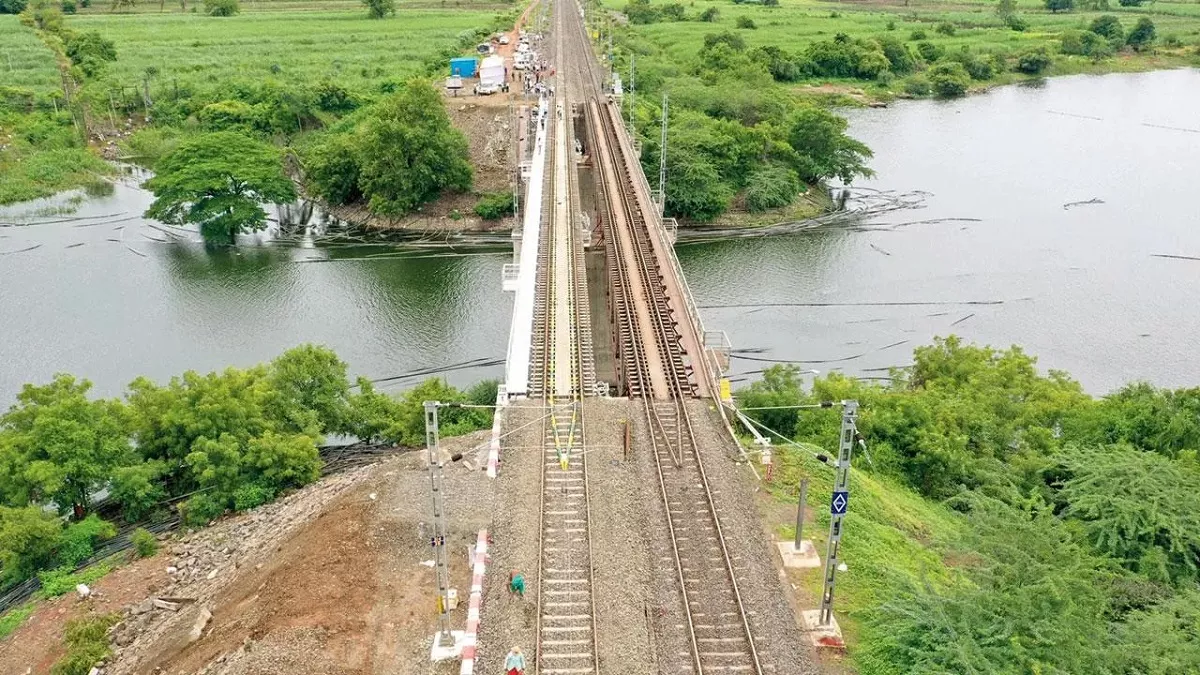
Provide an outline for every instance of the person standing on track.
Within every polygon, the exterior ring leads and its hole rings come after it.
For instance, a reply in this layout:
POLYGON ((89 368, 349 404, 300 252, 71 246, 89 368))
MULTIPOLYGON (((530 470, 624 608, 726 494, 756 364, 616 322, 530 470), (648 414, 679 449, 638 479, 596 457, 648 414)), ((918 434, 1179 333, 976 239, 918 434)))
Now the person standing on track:
POLYGON ((505 661, 505 669, 506 675, 522 675, 525 670, 525 658, 519 647, 514 646, 509 652, 505 661))

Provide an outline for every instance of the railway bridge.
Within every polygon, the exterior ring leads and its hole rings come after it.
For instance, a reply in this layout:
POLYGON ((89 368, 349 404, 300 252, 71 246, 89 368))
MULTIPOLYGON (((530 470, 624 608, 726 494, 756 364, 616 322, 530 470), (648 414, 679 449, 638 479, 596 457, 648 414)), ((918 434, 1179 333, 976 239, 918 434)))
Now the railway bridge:
POLYGON ((493 588, 485 607, 480 645, 497 672, 510 642, 530 646, 528 672, 558 675, 591 673, 748 674, 811 672, 757 518, 721 401, 721 371, 729 356, 723 333, 706 331, 673 250, 673 221, 664 221, 642 169, 637 144, 623 125, 620 105, 605 92, 605 79, 586 32, 583 8, 574 0, 546 0, 552 18, 540 54, 554 69, 547 79, 550 93, 528 109, 522 226, 514 235, 514 263, 505 266, 504 285, 515 297, 497 438, 504 438, 488 467, 506 498, 497 511, 515 524, 496 538, 493 587, 512 570, 526 574, 529 604, 519 611, 493 588))

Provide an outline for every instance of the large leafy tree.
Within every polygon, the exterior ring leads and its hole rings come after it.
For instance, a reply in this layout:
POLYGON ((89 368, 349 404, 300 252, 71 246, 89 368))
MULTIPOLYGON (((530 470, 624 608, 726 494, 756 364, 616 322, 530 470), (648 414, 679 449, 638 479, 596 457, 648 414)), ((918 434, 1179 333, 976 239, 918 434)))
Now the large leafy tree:
POLYGON ((787 123, 787 137, 791 151, 789 159, 801 178, 810 183, 833 178, 837 178, 848 183, 859 177, 868 177, 873 173, 865 163, 872 155, 870 148, 845 134, 848 124, 846 120, 824 109, 813 106, 803 106, 793 113, 787 123))
POLYGON ((144 184, 156 197, 145 216, 175 225, 196 224, 206 242, 217 245, 232 245, 238 232, 264 229, 267 217, 262 208, 263 203, 285 203, 296 199, 293 183, 284 175, 280 152, 271 145, 235 132, 216 132, 198 135, 182 142, 155 165, 156 175, 144 184))
POLYGON ((41 386, 26 385, 17 398, 17 403, 0 420, 0 485, 4 486, 5 501, 18 503, 54 504, 62 511, 73 507, 78 517, 87 510, 93 494, 105 485, 115 468, 133 462, 133 455, 125 423, 126 411, 120 401, 88 399, 91 382, 60 373, 49 384, 41 386))
POLYGON ((412 81, 401 91, 379 102, 368 115, 359 133, 358 150, 360 161, 359 185, 374 212, 391 216, 402 215, 437 197, 444 191, 467 191, 473 182, 466 137, 451 125, 442 98, 429 82, 412 81))

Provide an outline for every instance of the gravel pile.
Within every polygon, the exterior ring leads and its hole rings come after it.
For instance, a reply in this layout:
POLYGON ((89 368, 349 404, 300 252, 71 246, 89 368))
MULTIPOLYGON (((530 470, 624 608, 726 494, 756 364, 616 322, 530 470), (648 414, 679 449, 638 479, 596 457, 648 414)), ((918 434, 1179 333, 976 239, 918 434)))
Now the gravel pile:
POLYGON ((176 608, 157 607, 151 598, 126 608, 123 620, 113 630, 114 654, 105 675, 121 675, 138 671, 139 664, 152 653, 159 638, 168 632, 183 631, 196 624, 202 614, 209 611, 212 600, 236 575, 236 571, 244 565, 252 565, 297 528, 310 520, 326 505, 365 476, 372 467, 364 467, 323 479, 318 483, 272 503, 218 523, 206 529, 186 535, 168 544, 169 563, 163 570, 164 578, 156 597, 169 600, 178 599, 176 608))

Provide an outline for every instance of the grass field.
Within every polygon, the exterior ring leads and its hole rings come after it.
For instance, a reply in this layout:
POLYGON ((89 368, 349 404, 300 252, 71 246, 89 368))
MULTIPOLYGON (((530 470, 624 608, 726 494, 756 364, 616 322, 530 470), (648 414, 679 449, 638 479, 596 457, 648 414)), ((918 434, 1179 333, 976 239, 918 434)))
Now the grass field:
POLYGON ((187 13, 91 14, 69 18, 68 25, 79 30, 95 30, 116 43, 118 56, 104 85, 139 86, 148 67, 157 69, 156 80, 160 88, 187 83, 204 85, 236 80, 272 79, 310 83, 313 79, 333 78, 344 87, 358 90, 385 79, 401 80, 420 71, 428 58, 455 44, 460 33, 490 23, 496 12, 483 10, 400 9, 396 17, 383 20, 369 20, 359 6, 348 5, 346 11, 276 11, 248 12, 227 19, 187 13))
POLYGON ((11 87, 25 90, 40 94, 47 94, 58 90, 60 86, 59 74, 54 59, 53 52, 41 42, 33 32, 23 27, 15 15, 0 15, 0 66, 0 87, 11 87))
MULTIPOLYGON (((777 8, 715 0, 696 0, 685 3, 689 21, 632 25, 621 30, 678 67, 695 63, 705 35, 731 29, 744 39, 748 47, 774 45, 793 53, 802 51, 810 44, 843 33, 853 38, 868 38, 889 34, 914 47, 913 31, 924 31, 926 40, 950 51, 966 46, 976 53, 1013 56, 1030 49, 1044 47, 1056 57, 1048 75, 1143 70, 1200 64, 1200 2, 1160 1, 1137 8, 1119 7, 1115 1, 1108 10, 1050 13, 1036 0, 1017 0, 1017 13, 1029 23, 1027 31, 1016 32, 1004 25, 994 11, 995 2, 987 0, 881 0, 866 2, 832 2, 820 0, 781 0, 777 8), (1140 17, 1149 16, 1156 24, 1158 39, 1155 50, 1143 53, 1122 53, 1096 62, 1087 57, 1058 55, 1061 32, 1073 29, 1086 30, 1094 18, 1103 14, 1116 14, 1128 31, 1140 17), (693 20, 708 7, 716 7, 720 14, 715 24, 693 20), (955 35, 945 35, 934 30, 941 22, 954 23, 955 35), (739 17, 752 19, 757 29, 736 29, 739 17)), ((899 87, 858 80, 825 79, 816 81, 864 90, 868 97, 884 97, 899 87)), ((991 83, 1009 82, 1020 77, 1012 73, 1000 73, 991 83)), ((606 8, 619 11, 625 4, 624 0, 603 0, 606 8)), ((794 87, 801 92, 814 81, 794 87)))

